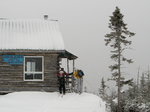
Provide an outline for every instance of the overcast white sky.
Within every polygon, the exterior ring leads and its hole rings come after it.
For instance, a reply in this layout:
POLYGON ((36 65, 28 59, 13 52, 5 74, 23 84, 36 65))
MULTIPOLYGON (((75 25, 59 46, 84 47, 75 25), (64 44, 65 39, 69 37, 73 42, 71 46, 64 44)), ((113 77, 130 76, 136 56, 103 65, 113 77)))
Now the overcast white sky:
POLYGON ((81 68, 85 72, 86 76, 84 81, 87 86, 88 84, 88 89, 93 91, 97 91, 100 79, 102 76, 107 77, 111 76, 108 66, 112 63, 109 58, 110 54, 110 48, 105 46, 104 37, 105 34, 111 32, 108 28, 109 16, 111 16, 113 11, 114 11, 116 6, 120 8, 122 13, 125 15, 124 20, 128 25, 129 30, 134 32, 137 34, 133 38, 132 50, 127 51, 127 57, 131 57, 135 60, 134 64, 130 65, 126 65, 124 70, 128 77, 136 77, 138 67, 141 66, 141 72, 147 70, 150 62, 150 50, 149 52, 150 46, 149 42, 150 40, 150 12, 149 14, 150 9, 149 4, 150 6, 150 0, 0 0, 0 17, 5 18, 39 18, 43 19, 43 14, 48 14, 50 19, 58 19, 60 23, 61 32, 62 32, 65 43, 66 49, 79 57, 76 62, 77 68, 81 68))

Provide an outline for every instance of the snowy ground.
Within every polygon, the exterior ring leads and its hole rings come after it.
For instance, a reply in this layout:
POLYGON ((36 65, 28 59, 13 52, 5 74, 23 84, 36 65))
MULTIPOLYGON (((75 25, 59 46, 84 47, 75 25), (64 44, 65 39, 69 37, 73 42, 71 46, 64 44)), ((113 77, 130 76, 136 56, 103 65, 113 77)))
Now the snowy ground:
POLYGON ((0 112, 105 112, 105 103, 98 97, 92 94, 84 93, 81 94, 81 95, 73 93, 68 93, 62 97, 62 96, 58 95, 60 94, 56 92, 51 93, 43 92, 14 92, 16 93, 11 93, 6 95, 0 96, 0 112))

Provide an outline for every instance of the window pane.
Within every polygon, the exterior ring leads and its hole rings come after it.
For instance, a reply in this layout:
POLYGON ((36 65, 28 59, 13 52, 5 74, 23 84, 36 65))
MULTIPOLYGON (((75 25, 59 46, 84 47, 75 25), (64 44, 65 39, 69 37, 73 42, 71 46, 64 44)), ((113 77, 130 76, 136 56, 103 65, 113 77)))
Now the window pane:
POLYGON ((33 74, 30 74, 26 73, 25 76, 26 81, 27 80, 31 80, 32 79, 33 81, 33 74))
POLYGON ((35 62, 27 62, 27 72, 35 72, 35 62))
POLYGON ((34 74, 34 79, 42 79, 42 74, 34 74))
POLYGON ((25 60, 25 71, 28 72, 42 72, 42 58, 41 57, 35 58, 37 57, 26 57, 25 60))

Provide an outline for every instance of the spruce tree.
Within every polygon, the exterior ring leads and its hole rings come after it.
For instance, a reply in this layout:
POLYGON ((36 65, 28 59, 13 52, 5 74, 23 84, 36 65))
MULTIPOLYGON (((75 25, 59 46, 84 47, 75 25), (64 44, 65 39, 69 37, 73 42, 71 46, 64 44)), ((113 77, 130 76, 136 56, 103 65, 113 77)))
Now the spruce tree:
POLYGON ((101 79, 101 83, 100 87, 101 85, 99 93, 102 99, 105 100, 106 100, 106 87, 107 87, 105 83, 104 78, 101 79))
POLYGON ((116 7, 115 11, 114 11, 112 16, 110 16, 110 19, 109 28, 113 31, 108 34, 105 35, 105 38, 106 46, 109 45, 114 49, 111 51, 112 55, 111 54, 111 59, 115 61, 115 63, 108 67, 111 69, 112 75, 112 79, 116 81, 118 90, 118 112, 122 112, 121 105, 121 87, 125 84, 131 84, 131 82, 132 80, 125 81, 123 76, 122 75, 121 71, 121 67, 124 61, 125 62, 129 63, 129 64, 133 62, 132 59, 128 59, 123 55, 124 51, 128 48, 129 45, 131 45, 131 41, 127 40, 128 37, 130 37, 134 36, 134 33, 130 32, 127 27, 127 23, 126 25, 123 20, 123 15, 118 7, 116 7))

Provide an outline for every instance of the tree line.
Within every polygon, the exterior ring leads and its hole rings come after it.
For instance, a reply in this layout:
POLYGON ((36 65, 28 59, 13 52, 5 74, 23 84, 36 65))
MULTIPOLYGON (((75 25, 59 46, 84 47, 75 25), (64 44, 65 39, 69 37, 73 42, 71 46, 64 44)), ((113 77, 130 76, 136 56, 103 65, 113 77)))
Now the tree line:
MULTIPOLYGON (((122 96, 121 105, 121 111, 124 112, 150 112, 150 74, 149 70, 145 72, 141 74, 140 73, 140 77, 130 85, 129 88, 121 92, 122 96)), ((117 94, 115 91, 111 91, 111 94, 108 94, 107 89, 108 91, 108 85, 107 87, 106 82, 103 77, 100 85, 101 85, 99 93, 101 98, 105 101, 106 101, 107 104, 110 112, 118 112, 118 106, 117 99, 118 101, 117 94)))

